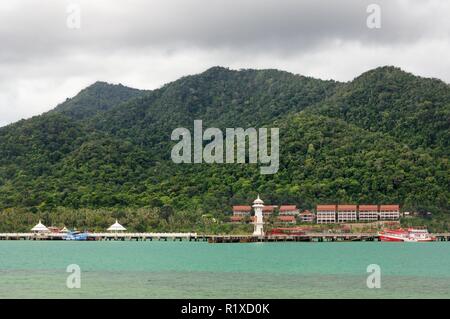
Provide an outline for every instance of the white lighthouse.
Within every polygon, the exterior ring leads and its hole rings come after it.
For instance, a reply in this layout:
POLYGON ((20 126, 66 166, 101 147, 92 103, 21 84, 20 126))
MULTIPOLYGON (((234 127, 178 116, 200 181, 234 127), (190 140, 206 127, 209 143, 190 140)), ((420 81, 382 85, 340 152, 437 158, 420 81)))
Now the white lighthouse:
POLYGON ((253 207, 255 211, 255 215, 254 228, 253 236, 262 236, 264 235, 263 226, 264 222, 263 221, 263 215, 262 210, 264 206, 264 202, 260 199, 259 194, 257 198, 253 203, 253 207))

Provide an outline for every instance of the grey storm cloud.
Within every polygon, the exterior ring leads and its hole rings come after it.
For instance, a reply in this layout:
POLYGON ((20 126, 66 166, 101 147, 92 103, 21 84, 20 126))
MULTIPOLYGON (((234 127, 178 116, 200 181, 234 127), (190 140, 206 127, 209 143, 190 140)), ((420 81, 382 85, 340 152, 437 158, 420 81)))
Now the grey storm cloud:
MULTIPOLYGON (((81 7, 82 29, 75 31, 67 28, 65 24, 67 17, 66 8, 70 1, 8 1, 17 3, 8 10, 0 12, 1 21, 0 38, 2 42, 1 58, 7 61, 54 55, 80 50, 116 51, 125 48, 163 48, 167 50, 183 49, 187 46, 204 49, 217 49, 226 48, 242 50, 262 50, 291 52, 296 49, 310 50, 331 40, 354 41, 370 44, 395 44, 420 40, 435 33, 447 19, 449 11, 437 10, 440 1, 397 1, 387 0, 374 2, 381 6, 383 28, 374 32, 366 27, 366 8, 374 0, 342 0, 336 1, 314 0, 192 0, 126 1, 72 1, 81 7)), ((443 31, 450 32, 447 22, 443 31)))
POLYGON ((397 65, 421 75, 438 77, 450 81, 449 63, 437 58, 450 50, 450 2, 445 0, 366 0, 342 0, 336 1, 314 0, 138 0, 123 1, 119 0, 1 0, 0 8, 0 125, 43 112, 96 80, 122 83, 141 88, 154 88, 188 73, 197 73, 215 64, 232 67, 281 68, 292 72, 324 78, 348 80, 371 67, 387 64, 397 65), (381 7, 381 29, 370 29, 366 26, 367 6, 374 3, 381 7), (81 29, 69 29, 66 24, 68 16, 67 8, 69 4, 79 4, 81 11, 81 29))

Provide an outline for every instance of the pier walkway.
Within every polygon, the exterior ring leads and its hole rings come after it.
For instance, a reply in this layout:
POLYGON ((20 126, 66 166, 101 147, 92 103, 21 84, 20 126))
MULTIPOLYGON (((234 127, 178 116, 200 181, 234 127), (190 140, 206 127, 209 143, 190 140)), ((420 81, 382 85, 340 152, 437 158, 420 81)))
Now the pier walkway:
MULTIPOLYGON (((166 241, 170 239, 174 241, 180 240, 178 241, 187 240, 191 241, 204 240, 208 240, 202 236, 198 236, 197 233, 86 233, 86 240, 128 240, 143 241, 162 240, 166 241)), ((63 233, 0 233, 0 240, 63 240, 68 234, 63 233)))
POLYGON ((259 237, 251 236, 228 235, 216 236, 212 236, 207 240, 211 243, 223 243, 246 242, 323 242, 346 241, 378 241, 379 236, 375 233, 355 233, 343 234, 321 233, 307 233, 300 235, 268 235, 259 237))
MULTIPOLYGON (((86 233, 86 240, 95 241, 181 241, 207 241, 210 243, 239 243, 262 242, 334 242, 357 241, 379 241, 379 235, 376 233, 347 233, 343 234, 327 233, 309 233, 298 235, 268 235, 264 236, 240 235, 203 235, 195 233, 127 233, 86 233)), ((0 233, 0 240, 64 240, 67 235, 63 233, 0 233)), ((436 241, 450 241, 450 233, 436 233, 431 235, 436 237, 436 241)))
MULTIPOLYGON (((348 233, 344 234, 324 233, 305 233, 307 234, 295 235, 268 235, 259 237, 240 235, 231 235, 211 236, 207 239, 211 243, 235 243, 242 242, 240 243, 249 242, 337 242, 360 241, 380 241, 378 233, 348 233)), ((436 241, 450 241, 450 233, 437 233, 430 235, 436 237, 436 241)))

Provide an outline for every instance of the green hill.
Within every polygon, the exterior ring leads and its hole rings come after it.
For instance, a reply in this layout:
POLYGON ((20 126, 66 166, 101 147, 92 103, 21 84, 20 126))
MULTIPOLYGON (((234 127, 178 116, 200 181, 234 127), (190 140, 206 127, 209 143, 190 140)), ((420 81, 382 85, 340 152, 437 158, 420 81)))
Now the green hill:
MULTIPOLYGON (((449 85, 438 80, 419 78, 390 66, 372 70, 347 83, 314 79, 276 70, 233 70, 215 67, 197 75, 187 76, 153 91, 143 91, 102 83, 92 85, 46 114, 0 128, 0 230, 25 229, 37 214, 52 223, 64 223, 81 227, 104 227, 113 216, 119 217, 135 230, 181 230, 200 229, 205 226, 204 214, 211 214, 220 221, 226 221, 232 204, 249 203, 259 192, 268 204, 294 203, 303 208, 311 208, 320 202, 399 203, 404 209, 433 211, 436 221, 447 222, 449 214, 449 186, 448 148, 450 93, 449 85), (170 159, 172 129, 179 127, 192 128, 194 119, 202 119, 204 127, 280 127, 280 171, 274 175, 260 175, 257 165, 233 164, 174 164, 170 159)), ((207 225, 225 231, 231 231, 228 225, 207 225)))
POLYGON ((415 148, 419 147, 436 149, 448 156, 450 136, 449 124, 450 116, 450 85, 439 80, 417 77, 394 67, 383 67, 365 73, 341 87, 335 95, 314 107, 314 111, 327 116, 341 119, 370 131, 387 133, 398 140, 415 148))
POLYGON ((69 98, 55 108, 49 113, 57 113, 62 114, 74 120, 81 120, 109 110, 114 107, 135 97, 145 94, 147 92, 120 85, 114 85, 103 82, 97 82, 83 90, 73 98, 69 98))

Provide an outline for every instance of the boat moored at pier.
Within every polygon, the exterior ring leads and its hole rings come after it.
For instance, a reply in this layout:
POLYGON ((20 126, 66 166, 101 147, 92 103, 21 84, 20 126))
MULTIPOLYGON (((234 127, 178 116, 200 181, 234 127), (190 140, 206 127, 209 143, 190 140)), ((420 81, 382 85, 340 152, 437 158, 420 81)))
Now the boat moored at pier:
POLYGON ((430 235, 427 229, 418 229, 412 228, 404 229, 400 228, 395 230, 386 230, 379 233, 379 237, 380 241, 393 242, 429 242, 437 240, 435 237, 430 235))

